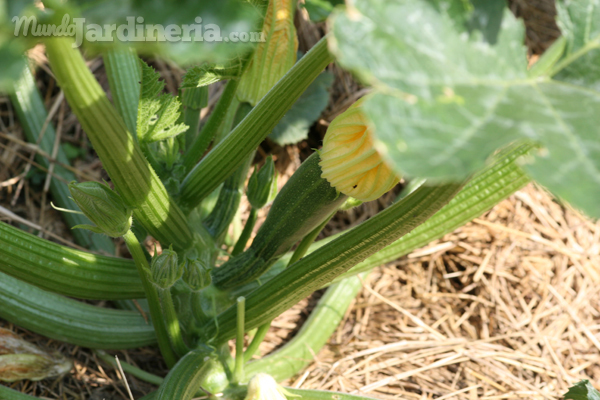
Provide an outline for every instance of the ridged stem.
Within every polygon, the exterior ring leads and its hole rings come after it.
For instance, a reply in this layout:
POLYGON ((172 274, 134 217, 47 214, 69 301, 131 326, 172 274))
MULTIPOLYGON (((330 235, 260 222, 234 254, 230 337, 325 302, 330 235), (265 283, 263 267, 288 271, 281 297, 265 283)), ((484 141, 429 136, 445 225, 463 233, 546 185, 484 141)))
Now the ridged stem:
POLYGON ((194 168, 183 181, 181 189, 180 200, 183 205, 189 209, 193 208, 225 180, 268 135, 283 116, 291 107, 310 84, 333 59, 327 48, 327 37, 321 40, 299 61, 290 70, 265 96, 233 131, 207 154, 194 168))
MULTIPOLYGON (((21 77, 14 84, 14 92, 10 95, 13 106, 23 128, 27 140, 31 143, 36 144, 46 153, 52 155, 56 136, 56 132, 51 122, 46 123, 47 113, 43 101, 30 70, 27 66, 22 72, 21 77)), ((54 164, 54 175, 63 178, 66 183, 54 177, 49 184, 53 202, 59 207, 70 209, 75 209, 76 205, 70 198, 70 194, 67 183, 78 179, 75 174, 58 164, 54 164)), ((83 247, 103 251, 108 254, 114 254, 114 244, 110 238, 104 235, 95 234, 87 230, 78 229, 71 232, 76 242, 83 247)), ((83 224, 91 224, 88 218, 81 214, 63 213, 62 216, 70 227, 83 224)), ((58 147, 55 159, 63 165, 69 165, 69 161, 62 147, 58 147)), ((50 161, 41 155, 37 155, 35 160, 41 165, 49 169, 50 161)))
POLYGON ((257 219, 257 210, 251 207, 248 218, 245 224, 241 234, 236 243, 232 251, 231 256, 234 256, 243 252, 249 239, 251 235, 257 219))
MULTIPOLYGON (((361 280, 357 277, 351 277, 330 286, 320 300, 298 333, 282 347, 274 352, 260 359, 246 365, 246 377, 251 378, 255 373, 263 372, 273 376, 278 382, 290 378, 298 373, 312 361, 336 330, 352 301, 362 288, 361 280)), ((369 273, 365 273, 360 276, 363 280, 369 273)))
POLYGON ((97 307, 74 300, 46 291, 5 274, 0 273, 0 317, 17 325, 53 339, 86 347, 101 349, 124 349, 140 347, 156 343, 156 336, 154 330, 138 312, 127 311, 97 307))
POLYGON ((176 312, 171 294, 169 289, 158 289, 162 312, 165 321, 166 329, 172 348, 177 356, 181 357, 187 353, 189 349, 183 340, 178 317, 176 312))
POLYGON ((157 338, 159 347, 165 361, 169 367, 175 365, 177 358, 172 349, 167 326, 163 317, 157 288, 152 284, 148 278, 150 272, 150 268, 138 240, 130 229, 123 237, 124 240, 134 260, 137 268, 139 277, 142 282, 149 306, 152 322, 157 338))
POLYGON ((48 241, 9 225, 0 221, 0 271, 47 290, 68 296, 86 299, 99 299, 110 300, 140 298, 145 297, 142 285, 137 274, 133 260, 99 255, 77 250, 48 241))
POLYGON ((128 130, 135 139, 137 127, 137 116, 140 92, 141 69, 137 55, 133 49, 127 47, 110 49, 102 55, 108 79, 113 101, 117 110, 123 119, 128 130))
POLYGON ((264 324, 259 327, 256 332, 251 342, 244 353, 244 362, 249 362, 259 349, 260 345, 266 336, 270 327, 270 323, 264 324))
POLYGON ((171 369, 155 396, 150 396, 159 400, 191 400, 194 396, 199 388, 202 381, 209 372, 210 367, 210 363, 206 362, 209 354, 202 350, 194 350, 189 352, 177 362, 177 364, 171 369))
POLYGON ((335 211, 318 226, 306 236, 302 240, 297 247, 293 253, 289 261, 288 266, 291 265, 302 258, 306 254, 310 247, 323 229, 331 219, 337 212, 335 211))
POLYGON ((232 80, 228 81, 214 109, 202 129, 184 155, 183 162, 186 171, 190 171, 203 155, 220 128, 232 104, 237 88, 239 84, 239 80, 232 80))
POLYGON ((71 107, 91 141, 94 148, 117 189, 127 204, 135 209, 134 214, 136 218, 148 231, 153 236, 164 244, 171 244, 180 249, 188 248, 192 241, 192 236, 184 215, 170 198, 159 178, 149 164, 121 117, 110 103, 106 95, 86 65, 83 58, 77 49, 72 47, 73 39, 64 37, 50 37, 45 40, 46 50, 53 72, 71 107))

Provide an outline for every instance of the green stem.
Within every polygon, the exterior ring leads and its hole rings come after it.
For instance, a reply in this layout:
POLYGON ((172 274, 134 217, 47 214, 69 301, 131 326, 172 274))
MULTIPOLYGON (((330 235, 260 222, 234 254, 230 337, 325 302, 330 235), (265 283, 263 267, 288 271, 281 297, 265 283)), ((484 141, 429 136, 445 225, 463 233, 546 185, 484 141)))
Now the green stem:
POLYGON ((187 353, 189 349, 183 340, 179 321, 173 302, 171 293, 169 289, 158 289, 158 291, 162 308, 162 314, 164 317, 166 325, 166 331, 173 349, 177 356, 181 357, 187 353))
POLYGON ((236 315, 237 319, 236 330, 236 352, 234 373, 234 377, 233 379, 234 383, 241 383, 244 379, 244 353, 243 349, 244 345, 245 327, 245 298, 240 296, 237 300, 237 310, 236 315))
POLYGON ((185 148, 189 148, 196 139, 200 124, 200 110, 208 105, 208 86, 204 86, 202 87, 190 88, 184 89, 181 98, 182 104, 184 108, 183 115, 183 122, 190 128, 184 133, 185 141, 185 148))
POLYGON ((144 291, 134 264, 132 260, 114 257, 103 256, 69 248, 40 238, 0 221, 0 271, 44 289, 68 296, 86 299, 97 299, 112 300, 140 298, 144 297, 144 291))
MULTIPOLYGON (((429 187, 421 187, 402 201, 393 205, 326 245, 300 260, 248 295, 246 299, 246 329, 253 329, 271 320, 317 289, 328 283, 355 265, 389 245, 424 222, 454 197, 462 185, 458 184, 448 184, 443 186, 429 187)), ((216 321, 205 324, 200 333, 202 338, 220 343, 235 336, 236 316, 235 308, 231 307, 217 316, 216 321), (215 326, 219 326, 218 333, 215 326)))
POLYGON ((244 353, 244 362, 246 363, 250 361, 255 353, 258 351, 260 345, 264 339, 271 325, 271 321, 269 323, 261 325, 257 330, 251 342, 244 353))
POLYGON ((184 215, 169 197, 165 188, 159 178, 149 164, 121 117, 110 103, 106 95, 86 65, 83 58, 77 49, 72 47, 73 42, 72 38, 62 37, 51 37, 44 41, 50 64, 57 80, 64 92, 73 112, 77 116, 108 173, 120 194, 129 206, 133 207, 136 219, 147 229, 149 233, 164 244, 172 244, 177 248, 187 248, 192 241, 192 235, 184 215))
POLYGON ((148 396, 160 400, 191 400, 194 396, 208 373, 210 373, 210 363, 206 360, 210 355, 206 350, 192 350, 179 360, 175 366, 170 371, 155 396, 148 396))
POLYGON ((110 49, 102 55, 108 79, 113 101, 117 110, 123 119, 128 130, 135 139, 137 127, 137 116, 140 92, 141 69, 137 55, 133 49, 128 47, 123 48, 122 47, 110 49))
POLYGON ((334 211, 330 216, 326 218, 323 222, 307 235, 301 241, 289 260, 288 265, 289 266, 302 258, 307 252, 310 247, 323 229, 331 219, 335 215, 337 211, 334 211))
POLYGON ((152 148, 152 143, 144 142, 140 142, 139 145, 142 152, 145 157, 152 168, 161 179, 165 178, 167 173, 165 169, 161 163, 156 157, 155 152, 152 148))
POLYGON ((289 387, 285 387, 285 390, 294 395, 300 396, 304 400, 374 400, 374 398, 363 396, 354 395, 345 393, 328 391, 321 390, 303 389, 293 388, 289 387))
POLYGON ((39 398, 28 395, 20 392, 16 390, 12 389, 0 384, 0 399, 7 400, 39 400, 39 398))
POLYGON ((156 336, 153 329, 138 312, 127 311, 97 307, 45 291, 8 275, 0 273, 0 318, 4 319, 24 328, 53 339, 86 347, 100 349, 122 349, 135 348, 156 343, 156 336))
POLYGON ((239 84, 239 80, 232 80, 228 81, 222 94, 208 120, 192 144, 184 155, 183 162, 186 171, 190 171, 203 155, 218 131, 222 124, 235 96, 235 93, 239 84))
POLYGON ((216 134, 213 143, 214 147, 223 140, 231 131, 233 126, 236 119, 237 113, 240 106, 240 101, 235 96, 231 105, 224 118, 223 122, 220 127, 216 134))
POLYGON ((155 286, 149 281, 148 276, 150 272, 149 266, 139 242, 130 229, 123 237, 126 244, 135 262, 139 276, 142 282, 148 302, 152 321, 157 337, 160 350, 168 366, 171 367, 176 363, 177 358, 172 349, 167 327, 163 318, 158 292, 155 286))
MULTIPOLYGON (((246 365, 246 376, 251 377, 259 372, 264 372, 274 377, 278 382, 290 378, 298 373, 312 361, 336 330, 352 301, 362 288, 361 280, 357 277, 350 277, 329 287, 298 333, 282 347, 269 355, 246 365)), ((361 278, 365 279, 369 273, 363 273, 361 278)))
MULTIPOLYGON (((21 76, 14 84, 14 91, 11 95, 11 100, 17 115, 20 121, 27 139, 31 143, 37 143, 40 149, 46 153, 52 155, 56 134, 55 129, 49 121, 46 125, 47 114, 45 106, 29 67, 25 67, 22 72, 21 76)), ((109 254, 114 254, 115 248, 111 239, 105 235, 95 234, 87 230, 78 229, 71 232, 77 243, 86 248, 103 251, 109 254)), ((56 178, 51 178, 50 189, 53 201, 58 207, 73 209, 77 206, 70 198, 70 192, 66 183, 56 178)), ((64 213, 62 215, 70 227, 90 223, 89 219, 82 214, 64 213)), ((54 164, 54 174, 68 182, 77 180, 75 174, 58 164, 54 164)), ((69 161, 62 147, 59 147, 56 156, 56 160, 63 165, 69 165, 69 161)), ((49 169, 50 162, 47 158, 41 155, 36 155, 36 162, 49 169)))
MULTIPOLYGON (((120 360, 119 362, 124 372, 125 372, 139 379, 144 381, 159 386, 164 380, 164 378, 158 376, 150 373, 132 365, 124 361, 120 360)), ((97 355, 98 359, 99 358, 116 369, 118 366, 116 361, 114 357, 101 350, 97 350, 93 352, 97 355)))
POLYGON ((181 189, 180 202, 189 209, 193 208, 222 182, 235 171, 238 166, 243 163, 246 158, 268 135, 283 116, 291 107, 310 84, 333 59, 327 48, 327 37, 324 37, 303 57, 290 70, 268 93, 254 108, 242 122, 236 126, 230 134, 207 154, 194 168, 183 181, 181 189))
POLYGON ((561 58, 563 56, 567 41, 565 37, 561 36, 544 52, 528 71, 528 76, 531 78, 538 78, 547 75, 561 58))
POLYGON ((222 243, 229 227, 238 210, 243 193, 243 188, 254 153, 251 153, 242 165, 240 165, 235 173, 226 179, 220 191, 218 200, 215 206, 207 218, 205 219, 204 224, 219 246, 222 243))
POLYGON ((233 249, 231 255, 234 256, 243 252, 249 239, 251 235, 257 219, 257 209, 251 208, 248 218, 244 226, 244 228, 233 249))

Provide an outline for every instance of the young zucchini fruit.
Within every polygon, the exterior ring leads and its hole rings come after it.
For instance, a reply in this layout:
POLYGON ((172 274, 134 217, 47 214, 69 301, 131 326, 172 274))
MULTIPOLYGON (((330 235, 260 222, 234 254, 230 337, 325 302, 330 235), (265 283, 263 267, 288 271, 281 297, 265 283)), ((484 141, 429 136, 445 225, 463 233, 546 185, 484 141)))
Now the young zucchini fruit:
POLYGON ((249 282, 259 277, 276 261, 278 257, 289 250, 293 245, 311 231, 333 212, 346 200, 346 196, 340 193, 325 180, 321 176, 321 171, 319 154, 315 153, 306 160, 285 185, 277 196, 265 221, 259 230, 250 248, 244 252, 232 258, 220 267, 213 269, 213 282, 216 287, 223 290, 232 288, 249 282))

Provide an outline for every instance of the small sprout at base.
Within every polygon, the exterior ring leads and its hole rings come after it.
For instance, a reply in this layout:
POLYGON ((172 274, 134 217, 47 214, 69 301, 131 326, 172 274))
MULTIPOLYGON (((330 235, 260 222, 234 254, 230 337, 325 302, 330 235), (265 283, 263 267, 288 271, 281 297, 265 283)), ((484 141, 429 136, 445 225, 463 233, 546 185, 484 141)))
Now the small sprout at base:
POLYGON ((277 177, 273 160, 271 156, 268 156, 264 165, 260 170, 255 169, 249 180, 247 194, 248 199, 253 208, 257 210, 263 207, 270 202, 273 201, 277 193, 277 177))
POLYGON ((300 396, 291 394, 275 381, 273 377, 265 373, 258 373, 249 381, 247 393, 245 400, 287 400, 287 397, 302 397, 300 396))
POLYGON ((98 182, 85 182, 81 183, 71 182, 68 186, 73 199, 86 217, 90 219, 96 226, 86 225, 77 225, 72 228, 87 229, 97 233, 102 233, 112 237, 119 237, 128 232, 132 224, 132 216, 133 210, 125 204, 120 195, 115 192, 106 185, 98 182))
POLYGON ((361 107, 365 98, 362 98, 333 120, 327 130, 324 140, 323 147, 320 153, 322 173, 322 177, 340 192, 346 195, 365 202, 377 199, 390 190, 399 182, 399 178, 385 162, 374 146, 374 128, 361 107))
POLYGON ((210 268, 200 261, 198 260, 192 260, 188 259, 185 263, 183 270, 183 274, 182 279, 189 287, 193 291, 199 291, 207 286, 211 283, 211 279, 210 268))
POLYGON ((183 274, 183 264, 179 264, 178 261, 177 253, 170 248, 164 250, 161 254, 153 257, 150 267, 150 281, 161 289, 168 289, 175 284, 175 282, 181 278, 183 274))

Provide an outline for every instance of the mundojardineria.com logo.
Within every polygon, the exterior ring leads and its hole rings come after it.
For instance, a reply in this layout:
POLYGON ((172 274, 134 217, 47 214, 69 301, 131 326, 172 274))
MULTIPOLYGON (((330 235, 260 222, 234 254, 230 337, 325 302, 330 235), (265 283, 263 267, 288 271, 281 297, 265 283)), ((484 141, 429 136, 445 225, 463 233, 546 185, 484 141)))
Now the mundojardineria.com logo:
POLYGON ((132 16, 126 17, 127 24, 101 24, 87 23, 85 18, 71 18, 68 14, 64 14, 60 25, 40 23, 35 16, 29 16, 13 17, 12 21, 15 25, 14 36, 35 37, 62 36, 75 37, 75 42, 72 47, 80 47, 84 39, 90 42, 111 42, 117 40, 123 42, 258 42, 264 42, 266 38, 264 32, 230 32, 222 35, 220 27, 216 24, 202 24, 202 17, 196 17, 193 24, 146 24, 141 16, 136 17, 132 16))

